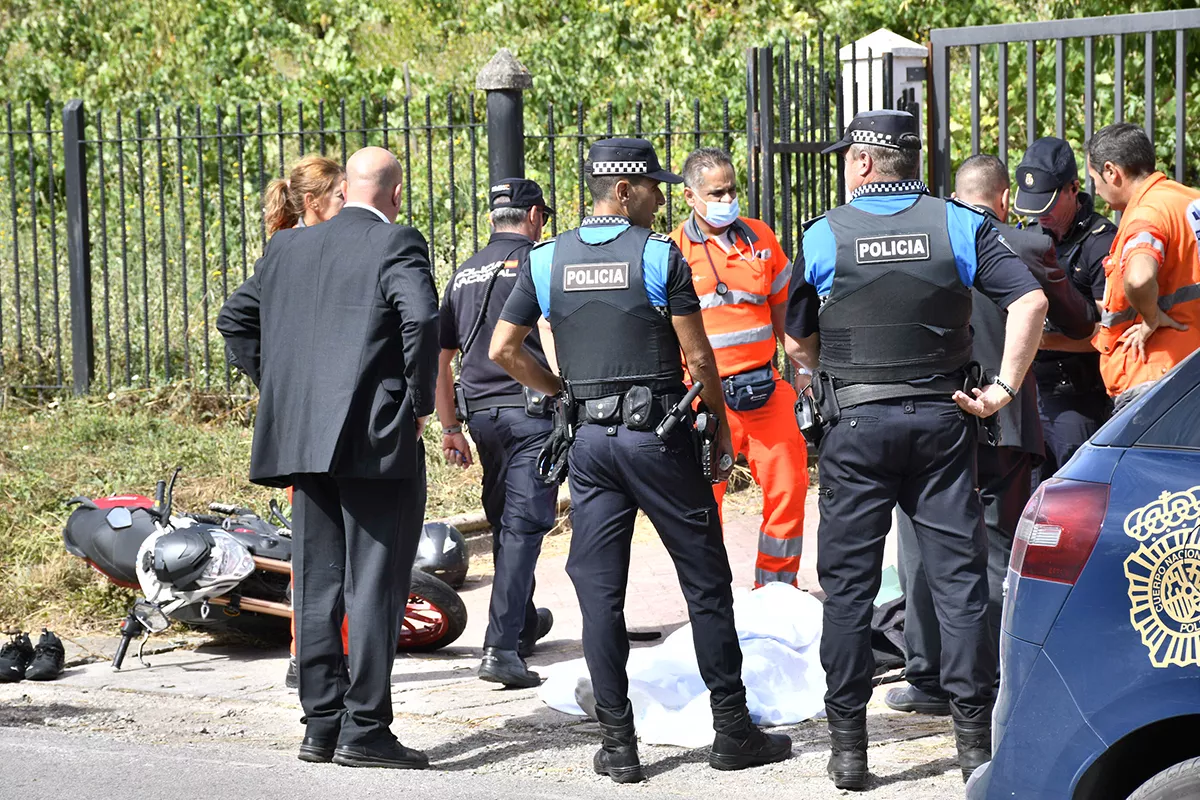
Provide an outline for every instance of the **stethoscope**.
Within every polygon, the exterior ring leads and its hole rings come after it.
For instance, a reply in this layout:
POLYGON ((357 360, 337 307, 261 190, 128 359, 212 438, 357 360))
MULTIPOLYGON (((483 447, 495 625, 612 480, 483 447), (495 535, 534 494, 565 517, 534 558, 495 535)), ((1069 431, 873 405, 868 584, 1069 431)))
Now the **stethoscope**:
MULTIPOLYGON (((718 296, 723 297, 730 291, 728 285, 720 279, 708 248, 707 238, 704 244, 704 251, 714 278, 717 282, 715 291, 718 296)), ((749 265, 753 265, 752 261, 746 258, 744 253, 737 246, 737 235, 736 231, 731 231, 732 235, 732 244, 739 257, 749 265)), ((747 240, 747 245, 753 248, 753 245, 747 240)))

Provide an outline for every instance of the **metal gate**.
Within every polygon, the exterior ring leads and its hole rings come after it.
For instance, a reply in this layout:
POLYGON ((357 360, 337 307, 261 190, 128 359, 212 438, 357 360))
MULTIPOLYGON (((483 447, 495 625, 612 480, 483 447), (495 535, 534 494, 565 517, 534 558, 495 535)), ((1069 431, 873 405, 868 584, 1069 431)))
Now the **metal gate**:
POLYGON ((1158 153, 1160 163, 1182 183, 1200 178, 1200 114, 1186 114, 1190 90, 1193 106, 1200 97, 1187 85, 1200 68, 1200 51, 1194 31, 1200 27, 1200 9, 937 30, 931 32, 931 192, 943 196, 949 195, 952 170, 968 156, 980 152, 994 153, 1007 163, 1011 153, 1014 163, 1028 144, 1040 136, 1054 135, 1072 142, 1082 164, 1082 146, 1096 129, 1113 122, 1141 120, 1158 153), (1010 45, 1024 44, 1024 63, 1010 64, 1010 45), (1010 103, 1010 91, 1024 87, 1024 116, 1018 102, 1010 103))

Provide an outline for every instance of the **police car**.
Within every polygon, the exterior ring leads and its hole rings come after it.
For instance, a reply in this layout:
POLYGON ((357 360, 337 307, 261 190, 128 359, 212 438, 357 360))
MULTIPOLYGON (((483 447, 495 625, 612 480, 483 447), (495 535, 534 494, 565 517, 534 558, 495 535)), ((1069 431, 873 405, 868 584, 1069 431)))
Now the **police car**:
POLYGON ((1008 576, 1001 645, 1002 681, 993 721, 993 760, 974 774, 966 790, 969 799, 1018 798, 1022 800, 1160 800, 1200 797, 1200 359, 1194 353, 1148 392, 1113 418, 1030 500, 1017 531, 1008 576))

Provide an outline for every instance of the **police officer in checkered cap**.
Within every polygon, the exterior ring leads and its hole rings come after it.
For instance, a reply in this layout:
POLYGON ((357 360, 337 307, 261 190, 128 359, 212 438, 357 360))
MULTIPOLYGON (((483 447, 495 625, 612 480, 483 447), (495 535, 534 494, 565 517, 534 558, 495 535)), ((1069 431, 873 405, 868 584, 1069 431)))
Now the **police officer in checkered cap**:
POLYGON ((814 396, 820 400, 820 491, 817 572, 826 597, 820 655, 827 675, 826 709, 833 752, 827 770, 838 788, 865 789, 868 774, 866 716, 874 667, 870 639, 871 606, 879 587, 884 544, 897 505, 912 518, 942 634, 942 685, 949 694, 963 778, 991 757, 990 728, 997 658, 988 622, 987 548, 977 484, 977 417, 989 417, 1012 400, 1036 352, 1048 302, 1038 284, 983 214, 965 205, 933 198, 919 179, 920 140, 916 118, 904 111, 883 110, 858 113, 840 140, 825 151, 840 153, 850 201, 805 226, 802 267, 792 271, 785 327, 787 352, 799 365, 815 371, 814 396), (1006 335, 999 374, 980 380, 972 373, 972 288, 1007 310, 1006 335))
POLYGON ((668 237, 650 231, 657 209, 666 203, 659 183, 682 183, 680 177, 664 169, 649 141, 619 137, 594 143, 584 169, 594 208, 579 227, 534 247, 524 263, 491 341, 491 357, 522 383, 549 394, 562 393, 577 422, 569 453, 573 530, 567 570, 575 586, 583 616, 583 645, 603 744, 594 761, 596 771, 624 784, 643 780, 626 672, 629 647, 623 612, 635 515, 639 508, 648 515, 676 564, 693 628, 698 666, 710 692, 716 734, 709 759, 714 768, 730 770, 783 760, 791 754, 790 737, 764 733, 750 721, 741 674, 742 658, 734 622, 730 570, 711 482, 725 479, 732 466, 732 448, 716 361, 704 329, 691 273, 677 245, 668 237), (716 449, 727 461, 706 477, 693 448, 691 410, 674 428, 659 427, 685 396, 681 350, 692 378, 703 383, 700 399, 720 423, 716 449), (562 380, 541 365, 521 345, 541 317, 550 321, 562 380))

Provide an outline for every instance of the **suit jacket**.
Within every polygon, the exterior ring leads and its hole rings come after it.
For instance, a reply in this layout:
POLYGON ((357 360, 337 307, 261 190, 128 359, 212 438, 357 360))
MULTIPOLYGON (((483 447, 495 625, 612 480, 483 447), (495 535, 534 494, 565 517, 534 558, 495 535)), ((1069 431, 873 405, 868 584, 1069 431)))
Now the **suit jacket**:
POLYGON ((223 305, 216 326, 225 338, 231 363, 245 371, 260 390, 250 468, 250 481, 271 486, 287 486, 295 473, 327 473, 342 477, 403 478, 415 476, 425 455, 416 435, 416 418, 432 413, 438 361, 438 302, 425 240, 415 228, 387 224, 368 209, 347 208, 331 220, 315 227, 279 231, 273 236, 250 277, 223 305))

